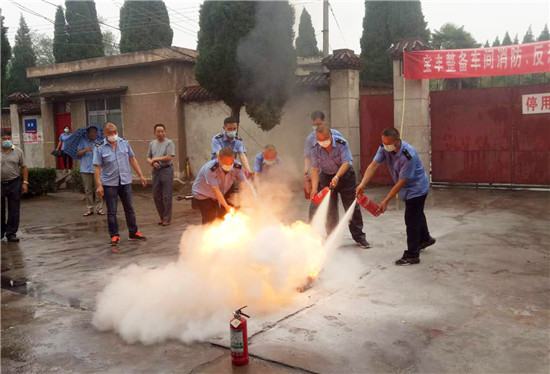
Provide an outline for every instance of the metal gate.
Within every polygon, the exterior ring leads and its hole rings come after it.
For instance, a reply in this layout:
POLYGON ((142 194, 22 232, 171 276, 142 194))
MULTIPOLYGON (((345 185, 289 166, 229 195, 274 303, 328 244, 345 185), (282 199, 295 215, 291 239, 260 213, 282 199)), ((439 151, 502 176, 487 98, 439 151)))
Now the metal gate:
MULTIPOLYGON (((384 94, 380 95, 362 95, 360 101, 360 141, 361 147, 360 151, 361 159, 361 174, 372 161, 378 149, 381 142, 381 134, 384 128, 389 127, 393 127, 394 121, 394 99, 393 94, 384 94)), ((387 167, 380 167, 371 182, 382 184, 391 184, 393 183, 387 167)))
POLYGON ((550 114, 522 114, 522 95, 550 92, 550 84, 543 85, 504 87, 481 89, 441 91, 430 93, 432 159, 432 182, 507 184, 522 185, 550 185, 550 114))

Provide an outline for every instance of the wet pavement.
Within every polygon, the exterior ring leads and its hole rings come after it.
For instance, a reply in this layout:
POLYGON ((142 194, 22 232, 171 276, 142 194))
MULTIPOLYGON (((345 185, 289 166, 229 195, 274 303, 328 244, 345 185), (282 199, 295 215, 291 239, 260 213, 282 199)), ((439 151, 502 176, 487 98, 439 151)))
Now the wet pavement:
MULTIPOLYGON (((140 231, 150 239, 144 243, 127 242, 127 233, 122 236, 121 253, 113 254, 110 247, 105 216, 83 217, 84 205, 83 194, 63 192, 23 201, 19 243, 2 243, 2 373, 94 373, 98 372, 121 373, 135 372, 154 373, 291 373, 304 372, 327 373, 404 372, 516 372, 549 373, 550 251, 548 240, 550 225, 550 194, 546 192, 460 189, 433 189, 425 206, 431 233, 439 241, 421 255, 421 264, 409 267, 395 267, 392 262, 402 254, 406 242, 402 202, 392 202, 386 215, 376 218, 363 211, 367 238, 375 247, 368 250, 357 249, 347 233, 342 250, 357 252, 366 270, 353 287, 329 291, 314 288, 306 292, 297 304, 274 315, 250 321, 250 352, 254 356, 247 368, 231 368, 226 335, 206 343, 186 345, 176 341, 148 346, 127 344, 114 332, 99 332, 91 324, 96 295, 121 268, 133 263, 152 268, 177 260, 180 236, 187 226, 200 223, 200 216, 187 201, 174 202, 174 216, 171 227, 158 226, 151 194, 136 187, 134 197, 140 231)), ((296 219, 306 219, 307 203, 297 190, 294 210, 288 214, 296 219)), ((388 190, 386 186, 367 190, 368 195, 378 202, 388 190)), ((123 216, 119 216, 121 232, 125 231, 123 216)))

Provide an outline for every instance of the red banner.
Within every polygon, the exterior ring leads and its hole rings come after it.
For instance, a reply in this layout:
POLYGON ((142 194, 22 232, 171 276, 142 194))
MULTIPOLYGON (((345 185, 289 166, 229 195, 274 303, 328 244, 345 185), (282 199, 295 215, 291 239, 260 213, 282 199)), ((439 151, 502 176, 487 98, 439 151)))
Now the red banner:
POLYGON ((404 53, 404 75, 406 79, 425 79, 460 78, 528 74, 550 72, 550 41, 527 43, 527 44, 475 49, 439 50, 413 51, 404 53))

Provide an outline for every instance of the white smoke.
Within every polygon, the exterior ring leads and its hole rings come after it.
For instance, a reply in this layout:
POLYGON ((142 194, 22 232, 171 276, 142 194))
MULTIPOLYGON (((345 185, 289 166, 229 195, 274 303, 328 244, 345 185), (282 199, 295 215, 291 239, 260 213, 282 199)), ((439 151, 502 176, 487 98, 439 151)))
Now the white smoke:
MULTIPOLYGON (((316 287, 338 288, 356 280, 360 272, 360 261, 349 251, 341 252, 322 244, 324 240, 320 227, 326 219, 328 198, 321 205, 318 213, 325 217, 315 219, 317 228, 298 222, 288 225, 283 224, 280 201, 270 209, 261 197, 257 200, 247 199, 250 203, 243 207, 242 211, 230 219, 207 227, 189 227, 182 236, 180 246, 180 256, 177 262, 172 262, 161 268, 148 269, 135 265, 128 266, 115 277, 97 297, 97 308, 92 323, 100 330, 114 330, 130 343, 141 342, 145 344, 152 344, 171 338, 185 342, 202 341, 217 336, 227 330, 228 319, 232 311, 246 304, 256 316, 272 313, 297 301, 302 296, 297 291, 298 287, 304 285, 308 276, 322 269, 321 280, 316 287)), ((347 227, 353 206, 335 231, 325 242, 334 246, 347 227)), ((280 185, 277 189, 261 188, 260 192, 273 197, 276 190, 282 195, 285 191, 280 185)))

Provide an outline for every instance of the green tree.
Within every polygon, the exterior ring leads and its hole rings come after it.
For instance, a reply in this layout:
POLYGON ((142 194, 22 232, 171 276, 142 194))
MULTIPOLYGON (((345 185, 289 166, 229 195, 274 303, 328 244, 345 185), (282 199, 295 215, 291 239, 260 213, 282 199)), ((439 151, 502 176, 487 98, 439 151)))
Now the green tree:
POLYGON ((364 63, 361 75, 361 81, 378 81, 391 83, 393 78, 392 65, 387 50, 391 45, 405 38, 414 37, 419 38, 428 43, 430 38, 430 34, 423 16, 421 5, 419 1, 382 1, 366 0, 365 5, 365 15, 363 19, 363 33, 361 39, 361 57, 364 63))
POLYGON ((550 40, 550 34, 547 23, 541 33, 537 39, 537 41, 546 41, 550 40))
POLYGON ((67 46, 67 57, 66 61, 71 61, 105 56, 104 52, 101 32, 98 19, 94 0, 65 0, 68 41, 67 46))
POLYGON ((312 20, 310 15, 304 7, 300 18, 299 30, 298 31, 298 36, 296 40, 296 52, 297 56, 304 57, 313 57, 320 56, 320 52, 317 46, 317 41, 315 35, 315 31, 312 24, 312 20))
POLYGON ((535 40, 532 30, 531 25, 530 25, 526 33, 523 38, 522 43, 527 43, 534 42, 535 40))
POLYGON ((241 75, 237 88, 245 99, 247 115, 263 130, 267 131, 279 124, 283 113, 283 108, 295 83, 296 57, 293 45, 294 37, 293 27, 295 20, 294 8, 286 1, 259 1, 256 7, 255 20, 255 26, 246 37, 239 42, 237 49, 237 62, 241 75), (271 31, 277 29, 276 34, 271 31))
POLYGON ((457 25, 450 23, 446 23, 439 30, 435 30, 432 36, 432 45, 434 49, 456 49, 477 48, 480 46, 469 32, 464 30, 464 26, 458 27, 457 25))
POLYGON ((15 92, 32 93, 38 91, 38 83, 36 79, 28 79, 26 75, 26 69, 30 67, 36 66, 36 57, 33 48, 30 31, 22 15, 21 15, 19 28, 15 37, 15 43, 13 49, 13 57, 10 63, 9 72, 8 95, 15 92))
POLYGON ((510 36, 508 32, 507 30, 501 44, 503 46, 512 45, 512 41, 510 36))
POLYGON ((170 25, 169 15, 166 6, 163 1, 143 1, 125 0, 120 12, 120 19, 119 23, 121 32, 120 47, 120 52, 124 53, 161 48, 171 46, 173 38, 173 31, 170 25))
POLYGON ((488 40, 487 39, 483 47, 485 48, 489 48, 490 46, 490 44, 488 40))
POLYGON ((11 47, 9 41, 7 37, 7 32, 8 28, 3 25, 4 17, 0 15, 1 35, 1 104, 3 108, 6 104, 5 99, 7 95, 8 82, 6 72, 7 64, 11 57, 11 47))
POLYGON ((518 34, 516 34, 514 38, 513 43, 515 45, 519 44, 518 34))
POLYGON ((37 33, 31 33, 31 38, 33 46, 34 51, 36 56, 36 66, 39 66, 55 64, 56 62, 53 51, 53 39, 49 36, 45 34, 37 33))
POLYGON ((494 41, 492 45, 492 47, 497 47, 501 45, 500 41, 498 36, 497 36, 494 41))
POLYGON ((117 37, 114 33, 109 30, 104 30, 102 33, 102 37, 103 41, 105 56, 109 56, 116 55, 120 54, 119 46, 117 43, 117 37))
POLYGON ((55 17, 54 31, 53 48, 53 53, 56 63, 67 62, 69 57, 68 42, 68 36, 66 30, 66 22, 64 12, 62 7, 58 6, 55 17))

